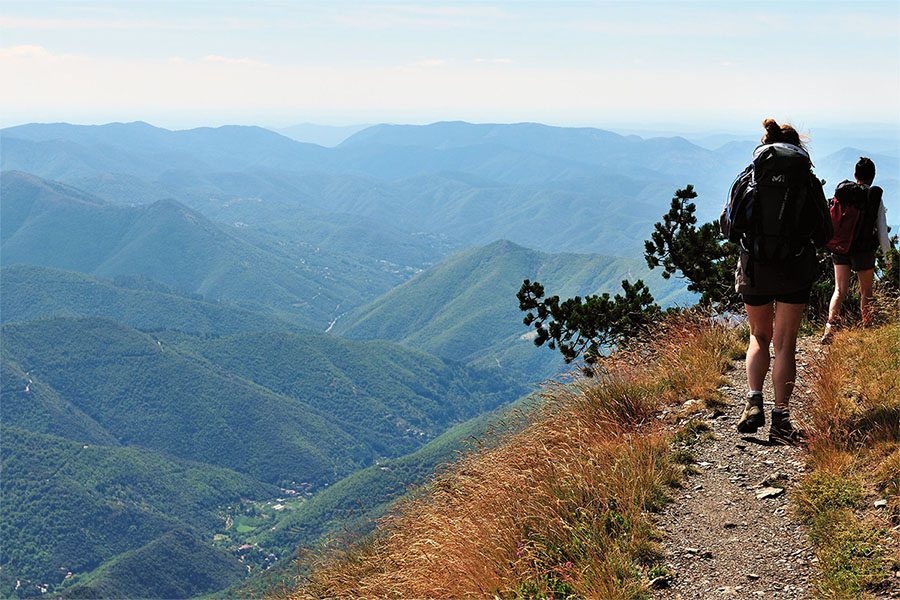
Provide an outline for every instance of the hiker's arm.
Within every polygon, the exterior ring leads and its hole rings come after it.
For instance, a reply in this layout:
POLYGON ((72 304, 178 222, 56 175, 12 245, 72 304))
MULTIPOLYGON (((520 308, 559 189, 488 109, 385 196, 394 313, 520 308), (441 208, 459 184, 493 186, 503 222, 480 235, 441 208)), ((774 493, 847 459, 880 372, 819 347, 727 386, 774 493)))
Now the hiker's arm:
POLYGON ((880 247, 886 257, 890 248, 890 243, 886 219, 886 209, 883 202, 880 202, 877 210, 876 223, 876 229, 880 247))

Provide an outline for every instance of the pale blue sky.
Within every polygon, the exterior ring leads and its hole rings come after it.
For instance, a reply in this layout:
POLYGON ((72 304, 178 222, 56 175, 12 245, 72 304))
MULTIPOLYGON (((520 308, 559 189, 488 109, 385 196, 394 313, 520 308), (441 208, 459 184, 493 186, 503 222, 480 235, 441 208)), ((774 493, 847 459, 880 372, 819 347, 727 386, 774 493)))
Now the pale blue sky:
POLYGON ((245 122, 277 127, 302 122, 342 124, 384 121, 420 123, 443 119, 504 122, 529 120, 568 125, 703 125, 713 128, 755 127, 765 115, 802 124, 865 122, 897 123, 900 106, 900 2, 739 2, 735 1, 671 2, 610 1, 606 2, 420 2, 162 1, 3 1, 0 5, 0 107, 3 124, 55 120, 90 123, 141 119, 170 128, 245 122))

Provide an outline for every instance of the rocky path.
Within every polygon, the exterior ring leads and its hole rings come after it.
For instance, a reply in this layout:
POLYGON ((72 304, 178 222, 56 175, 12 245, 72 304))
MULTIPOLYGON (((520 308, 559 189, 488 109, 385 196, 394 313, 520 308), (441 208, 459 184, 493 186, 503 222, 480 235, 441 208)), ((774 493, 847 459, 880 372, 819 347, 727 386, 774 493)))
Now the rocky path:
MULTIPOLYGON (((666 588, 655 590, 655 597, 662 599, 728 598, 812 598, 816 559, 811 546, 790 505, 791 494, 803 471, 803 457, 800 448, 768 445, 768 426, 773 396, 769 377, 766 383, 766 425, 755 434, 738 434, 736 424, 742 411, 747 388, 743 361, 738 361, 729 373, 730 385, 723 389, 730 403, 719 416, 707 410, 697 415, 711 426, 716 441, 695 446, 700 473, 690 477, 685 488, 677 493, 673 503, 660 515, 659 527, 668 538, 663 542, 667 555, 663 563, 674 575, 666 588)), ((798 351, 798 380, 792 400, 792 419, 802 421, 809 388, 806 382, 808 360, 822 349, 812 338, 800 339, 798 351)))

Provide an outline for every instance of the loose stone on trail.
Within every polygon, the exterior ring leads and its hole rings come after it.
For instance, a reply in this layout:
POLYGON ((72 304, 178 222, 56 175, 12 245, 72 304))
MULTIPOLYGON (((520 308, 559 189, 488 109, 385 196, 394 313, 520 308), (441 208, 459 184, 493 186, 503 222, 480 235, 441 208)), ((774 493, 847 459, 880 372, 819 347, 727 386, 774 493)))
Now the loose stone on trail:
POLYGON ((772 498, 779 496, 784 493, 784 488, 766 487, 758 491, 756 495, 757 499, 761 499, 772 498))

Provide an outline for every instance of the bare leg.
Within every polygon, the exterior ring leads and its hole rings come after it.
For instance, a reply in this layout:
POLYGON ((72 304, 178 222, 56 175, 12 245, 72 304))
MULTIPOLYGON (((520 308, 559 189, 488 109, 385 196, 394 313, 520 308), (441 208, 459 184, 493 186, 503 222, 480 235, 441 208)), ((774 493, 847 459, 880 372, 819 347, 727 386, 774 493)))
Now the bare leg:
POLYGON ((796 360, 795 353, 798 330, 806 304, 791 304, 777 302, 775 306, 775 317, 773 343, 775 355, 775 362, 772 375, 773 384, 775 395, 775 408, 787 410, 794 385, 796 370, 796 360))
POLYGON ((863 326, 867 327, 871 325, 873 313, 873 291, 874 269, 857 272, 860 286, 860 306, 863 326))
POLYGON ((835 279, 835 289, 829 305, 828 323, 837 323, 840 318, 841 308, 849 289, 849 284, 851 271, 849 265, 834 265, 835 279))
POLYGON ((773 335, 773 321, 775 314, 774 303, 760 306, 745 305, 750 329, 750 340, 746 357, 746 366, 748 382, 750 390, 762 390, 766 374, 769 368, 770 360, 769 348, 773 335))

